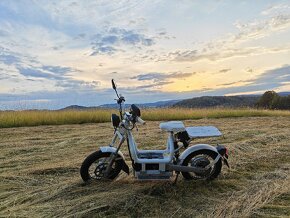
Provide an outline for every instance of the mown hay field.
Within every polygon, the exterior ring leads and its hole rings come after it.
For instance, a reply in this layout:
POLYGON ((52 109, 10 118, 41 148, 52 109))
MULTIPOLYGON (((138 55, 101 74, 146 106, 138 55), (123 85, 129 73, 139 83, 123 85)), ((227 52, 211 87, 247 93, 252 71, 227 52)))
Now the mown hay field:
MULTIPOLYGON (((232 169, 223 168, 220 177, 212 182, 196 181, 184 181, 181 176, 175 186, 170 182, 138 182, 131 176, 126 176, 123 172, 118 179, 112 182, 96 182, 85 185, 81 180, 79 174, 79 168, 84 158, 100 146, 107 145, 113 132, 110 123, 52 126, 5 128, 0 129, 0 217, 169 217, 290 217, 290 210, 290 117, 242 117, 231 118, 188 120, 184 121, 187 126, 207 125, 215 125, 224 133, 224 137, 203 139, 197 140, 193 143, 206 143, 215 144, 219 142, 227 145, 230 151, 229 161, 232 169)), ((135 138, 141 148, 160 148, 165 144, 166 134, 158 129, 159 121, 150 121, 144 126, 140 127, 138 132, 134 131, 135 138)), ((129 161, 126 145, 122 149, 129 161)))
MULTIPOLYGON (((95 123, 100 123, 109 122, 112 113, 118 113, 118 110, 98 109, 96 110, 69 110, 51 111, 45 110, 41 111, 37 110, 23 111, 0 111, 0 128, 20 127, 27 126, 52 125, 74 124, 95 123)), ((148 121, 176 120, 180 120, 208 118, 216 118, 239 117, 249 117, 272 116, 279 116, 290 117, 290 111, 272 110, 259 110, 247 108, 237 109, 225 109, 221 108, 199 109, 172 108, 157 109, 142 109, 142 118, 148 121)))

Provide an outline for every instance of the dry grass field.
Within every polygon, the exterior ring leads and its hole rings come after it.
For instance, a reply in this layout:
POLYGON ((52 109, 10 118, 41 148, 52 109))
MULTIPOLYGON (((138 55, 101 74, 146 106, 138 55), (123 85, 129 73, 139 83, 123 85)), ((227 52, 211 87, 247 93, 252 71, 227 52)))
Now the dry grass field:
MULTIPOLYGON (((29 126, 52 125, 77 124, 92 123, 99 123, 110 122, 111 114, 116 112, 118 115, 118 110, 102 109, 95 109, 93 110, 62 110, 58 111, 42 110, 18 111, 0 111, 0 128, 20 127, 29 126)), ((148 121, 175 120, 188 120, 206 118, 217 118, 240 117, 246 117, 277 116, 290 117, 290 110, 265 110, 249 108, 210 108, 206 109, 204 108, 200 109, 178 108, 152 108, 150 109, 142 109, 142 118, 148 121)))
MULTIPOLYGON (((216 125, 224 134, 224 138, 213 138, 196 140, 196 143, 203 142, 214 144, 218 142, 227 145, 230 151, 230 161, 231 169, 223 168, 222 173, 218 179, 210 182, 198 181, 184 181, 181 176, 176 186, 169 182, 136 182, 131 175, 127 177, 123 172, 117 180, 110 182, 96 182, 86 185, 81 180, 79 174, 79 168, 84 158, 100 146, 108 144, 113 131, 110 123, 9 128, 0 129, 0 217, 129 217, 290 217, 290 116, 285 117, 250 117, 191 120, 185 121, 186 125, 216 125)), ((142 148, 149 148, 162 147, 166 138, 166 134, 160 131, 158 121, 149 121, 146 126, 139 127, 139 132, 134 131, 136 140, 142 148)), ((128 158, 128 152, 124 145, 123 151, 128 158)))

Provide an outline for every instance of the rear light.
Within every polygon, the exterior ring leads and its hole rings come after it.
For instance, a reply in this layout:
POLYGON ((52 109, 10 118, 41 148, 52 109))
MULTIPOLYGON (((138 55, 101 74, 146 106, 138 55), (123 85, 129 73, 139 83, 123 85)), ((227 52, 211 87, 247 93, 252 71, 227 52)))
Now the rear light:
POLYGON ((225 163, 227 167, 229 167, 228 160, 227 162, 228 156, 228 150, 225 146, 221 145, 218 145, 216 148, 219 154, 223 157, 222 159, 224 163, 225 163))
POLYGON ((226 156, 224 155, 228 156, 228 151, 226 147, 222 145, 218 145, 216 148, 218 152, 221 156, 226 156))

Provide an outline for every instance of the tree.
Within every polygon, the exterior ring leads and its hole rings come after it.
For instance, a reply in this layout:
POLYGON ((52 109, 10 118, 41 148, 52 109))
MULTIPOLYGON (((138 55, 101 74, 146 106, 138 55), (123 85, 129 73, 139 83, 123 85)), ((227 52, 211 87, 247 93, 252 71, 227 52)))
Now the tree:
POLYGON ((281 97, 274 91, 266 91, 261 97, 258 101, 257 104, 258 107, 261 108, 269 109, 273 109, 274 104, 272 103, 277 102, 279 101, 279 97, 281 97))
POLYGON ((276 109, 289 110, 290 108, 290 95, 286 96, 279 96, 276 92, 272 91, 266 91, 260 98, 257 103, 257 107, 267 109, 276 109))

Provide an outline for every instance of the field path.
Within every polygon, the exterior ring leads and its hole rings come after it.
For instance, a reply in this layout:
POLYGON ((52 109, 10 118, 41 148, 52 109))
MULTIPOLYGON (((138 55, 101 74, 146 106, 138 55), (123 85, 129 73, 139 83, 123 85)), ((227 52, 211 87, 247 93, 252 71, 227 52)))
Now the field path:
MULTIPOLYGON (((84 158, 100 146, 107 145, 110 141, 113 131, 110 123, 52 126, 27 127, 0 129, 0 217, 14 216, 21 217, 115 217, 249 217, 290 217, 290 117, 249 117, 242 118, 205 119, 185 121, 187 126, 206 125, 215 125, 224 133, 224 137, 198 140, 194 143, 226 144, 230 150, 230 170, 224 167, 220 176, 217 180, 211 182, 195 181, 184 181, 181 177, 175 187, 169 182, 138 182, 122 173, 115 182, 102 182, 83 185, 79 175, 79 168, 84 158)), ((142 148, 163 148, 167 135, 159 130, 159 122, 151 121, 145 126, 139 127, 139 132, 134 131, 135 138, 142 148)), ((127 149, 124 145, 123 151, 128 158, 127 149)))

